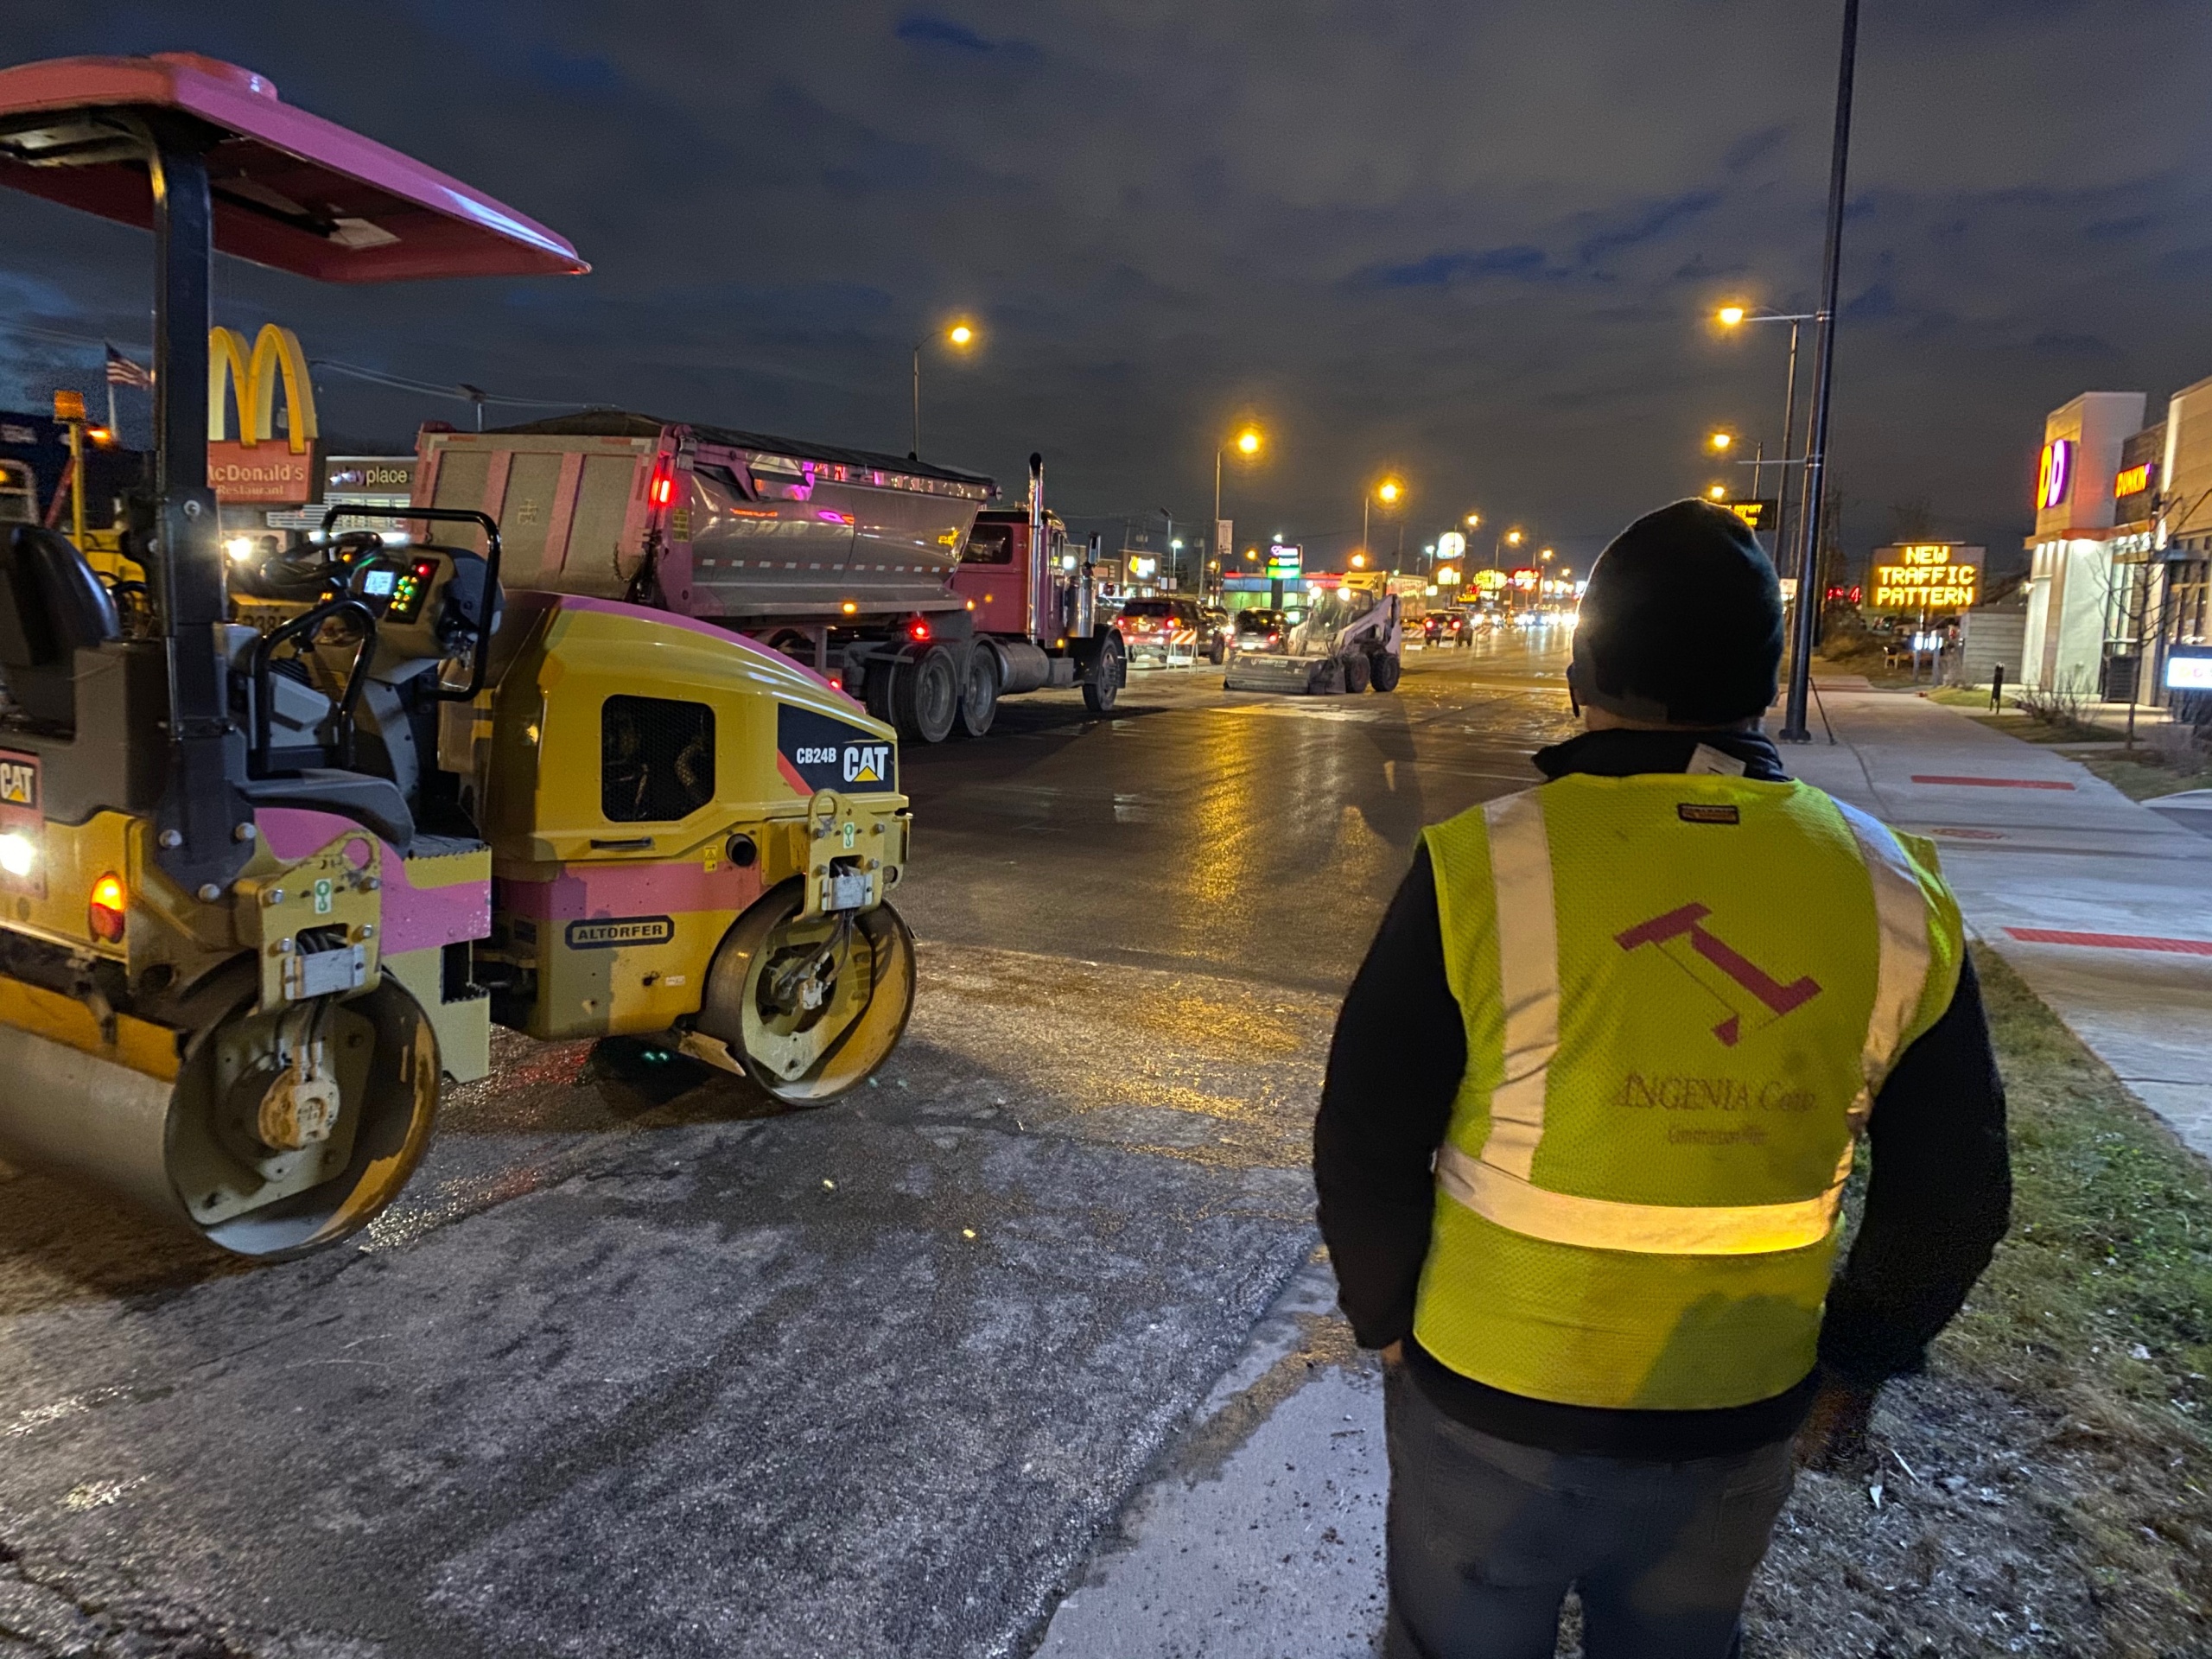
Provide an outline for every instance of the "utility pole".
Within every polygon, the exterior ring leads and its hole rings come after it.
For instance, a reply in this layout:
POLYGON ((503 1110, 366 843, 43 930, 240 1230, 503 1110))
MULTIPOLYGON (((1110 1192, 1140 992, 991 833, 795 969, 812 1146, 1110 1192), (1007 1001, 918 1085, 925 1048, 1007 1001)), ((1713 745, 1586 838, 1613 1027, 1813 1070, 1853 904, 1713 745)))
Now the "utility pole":
POLYGON ((1821 598, 1817 569, 1840 277, 1840 249, 1859 0, 1845 0, 1825 250, 1823 289, 1799 531, 1800 551, 1794 650, 1781 739, 1790 741, 1810 741, 1808 715, 1811 652, 1816 640, 1821 598))

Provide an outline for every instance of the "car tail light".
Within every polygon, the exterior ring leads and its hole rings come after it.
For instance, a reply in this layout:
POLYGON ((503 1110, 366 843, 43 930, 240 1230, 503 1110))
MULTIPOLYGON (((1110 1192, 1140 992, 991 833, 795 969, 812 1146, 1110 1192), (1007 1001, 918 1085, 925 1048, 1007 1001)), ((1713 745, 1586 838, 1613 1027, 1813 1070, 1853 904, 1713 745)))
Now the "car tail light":
POLYGON ((127 906, 127 892, 120 876, 111 872, 102 875, 93 883, 89 894, 88 918, 91 931, 97 938, 110 944, 120 943, 124 936, 127 906))

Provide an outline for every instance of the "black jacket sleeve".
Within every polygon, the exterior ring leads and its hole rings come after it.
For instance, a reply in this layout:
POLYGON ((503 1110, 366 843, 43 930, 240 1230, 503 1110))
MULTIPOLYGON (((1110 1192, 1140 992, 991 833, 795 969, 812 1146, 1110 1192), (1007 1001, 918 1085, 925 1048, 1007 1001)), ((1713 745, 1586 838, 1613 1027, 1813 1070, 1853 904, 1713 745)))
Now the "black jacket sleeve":
POLYGON ((1321 1226, 1339 1283, 1341 1304, 1362 1346, 1376 1349, 1410 1334, 1420 1273, 1428 1246, 1433 1212, 1433 1156, 1444 1137, 1465 1065, 1465 1027, 1446 977, 1433 874, 1425 844, 1415 855, 1342 1007, 1332 1041, 1314 1135, 1314 1166, 1321 1226))
POLYGON ((1949 1009, 1905 1052, 1878 1097, 1867 1129, 1872 1164, 1863 1218, 1849 1257, 1830 1293, 1819 1348, 1825 1367, 1848 1381, 1870 1385, 1922 1365, 1927 1344, 1958 1311, 2009 1225, 2011 1192, 2005 1100, 1971 957, 1967 957, 1949 1009))

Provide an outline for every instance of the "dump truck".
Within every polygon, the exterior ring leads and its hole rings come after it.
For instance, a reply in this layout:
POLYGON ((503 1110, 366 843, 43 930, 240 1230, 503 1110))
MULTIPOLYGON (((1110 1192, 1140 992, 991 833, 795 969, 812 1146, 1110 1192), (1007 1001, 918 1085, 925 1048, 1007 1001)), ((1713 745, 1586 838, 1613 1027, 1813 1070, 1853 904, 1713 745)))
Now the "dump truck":
POLYGON ((789 659, 719 627, 603 596, 504 588, 501 524, 477 509, 331 507, 316 543, 244 565, 226 556, 207 479, 213 252, 332 282, 584 273, 567 241, 454 179, 283 102, 265 77, 205 57, 67 58, 0 70, 0 183, 156 232, 156 496, 130 517, 150 531, 129 550, 153 575, 142 606, 123 608, 78 545, 42 524, 0 524, 0 1159, 75 1179, 242 1257, 294 1256, 348 1236, 397 1196, 429 1146, 443 1082, 484 1076, 495 1021, 541 1038, 659 1037, 796 1106, 821 1103, 865 1080, 898 1043, 915 993, 912 939, 887 899, 906 863, 909 823, 893 729, 789 659), (421 531, 400 544, 360 519, 391 515, 421 531))
POLYGON ((912 459, 614 410, 594 410, 478 434, 425 429, 418 437, 417 504, 498 516, 507 534, 510 586, 646 604, 749 637, 813 670, 915 742, 986 734, 1002 696, 1048 687, 1081 687, 1092 710, 1110 709, 1126 676, 1122 637, 1097 618, 1090 550, 1072 550, 1062 522, 1045 507, 1042 458, 1032 456, 1028 497, 1020 508, 995 507, 1000 489, 990 477, 912 459))

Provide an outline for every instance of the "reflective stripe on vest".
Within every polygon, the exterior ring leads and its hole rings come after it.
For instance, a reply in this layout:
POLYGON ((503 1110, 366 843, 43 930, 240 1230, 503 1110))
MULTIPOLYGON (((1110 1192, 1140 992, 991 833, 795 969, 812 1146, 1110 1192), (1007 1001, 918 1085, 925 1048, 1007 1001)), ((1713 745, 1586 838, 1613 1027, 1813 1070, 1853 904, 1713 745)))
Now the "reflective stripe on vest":
MULTIPOLYGON (((1822 1240, 1833 1226, 1841 1199, 1842 1179, 1818 1198, 1791 1203, 1740 1206, 1662 1205, 1625 1203, 1552 1192, 1487 1165, 1446 1141, 1438 1151, 1434 1171, 1440 1188, 1468 1209, 1514 1232, 1549 1242, 1630 1252, 1675 1255, 1738 1255, 1797 1249, 1822 1240)), ((1842 1174, 1848 1176, 1847 1152, 1842 1174)))
POLYGON ((1895 834, 1879 821, 1838 799, 1834 804, 1854 835, 1870 875, 1880 932, 1875 998, 1862 1056, 1864 1086, 1850 1110, 1853 1129, 1862 1128, 1872 1110, 1873 1098, 1901 1052, 1902 1039, 1923 996, 1931 964, 1926 899, 1895 834))
POLYGON ((1549 849, 1541 804, 1534 791, 1525 791, 1491 803, 1484 809, 1489 832, 1493 887, 1497 895, 1498 930, 1504 1022, 1504 1080, 1491 1096, 1491 1128, 1480 1155, 1484 1162, 1514 1179, 1527 1181, 1543 1129, 1549 1068, 1559 1042, 1559 995, 1555 904, 1549 849))
MULTIPOLYGON (((1556 908, 1548 836, 1539 793, 1529 790, 1484 806, 1504 1017, 1503 1079, 1490 1095, 1490 1125, 1478 1159, 1447 1141, 1439 1148, 1433 1173, 1447 1196, 1494 1224, 1526 1236, 1584 1248, 1661 1255, 1750 1255, 1799 1249, 1823 1240, 1834 1226, 1854 1149, 1847 1140, 1829 1185, 1817 1195, 1786 1202, 1745 1205, 1636 1204, 1554 1192, 1531 1181, 1535 1152, 1543 1136, 1549 1070, 1559 1047, 1560 996, 1556 908)), ((1886 826, 1838 801, 1869 874, 1879 927, 1876 989, 1861 1055, 1862 1087, 1849 1112, 1853 1129, 1860 1128, 1924 993, 1930 964, 1928 903, 1901 847, 1886 826)))

